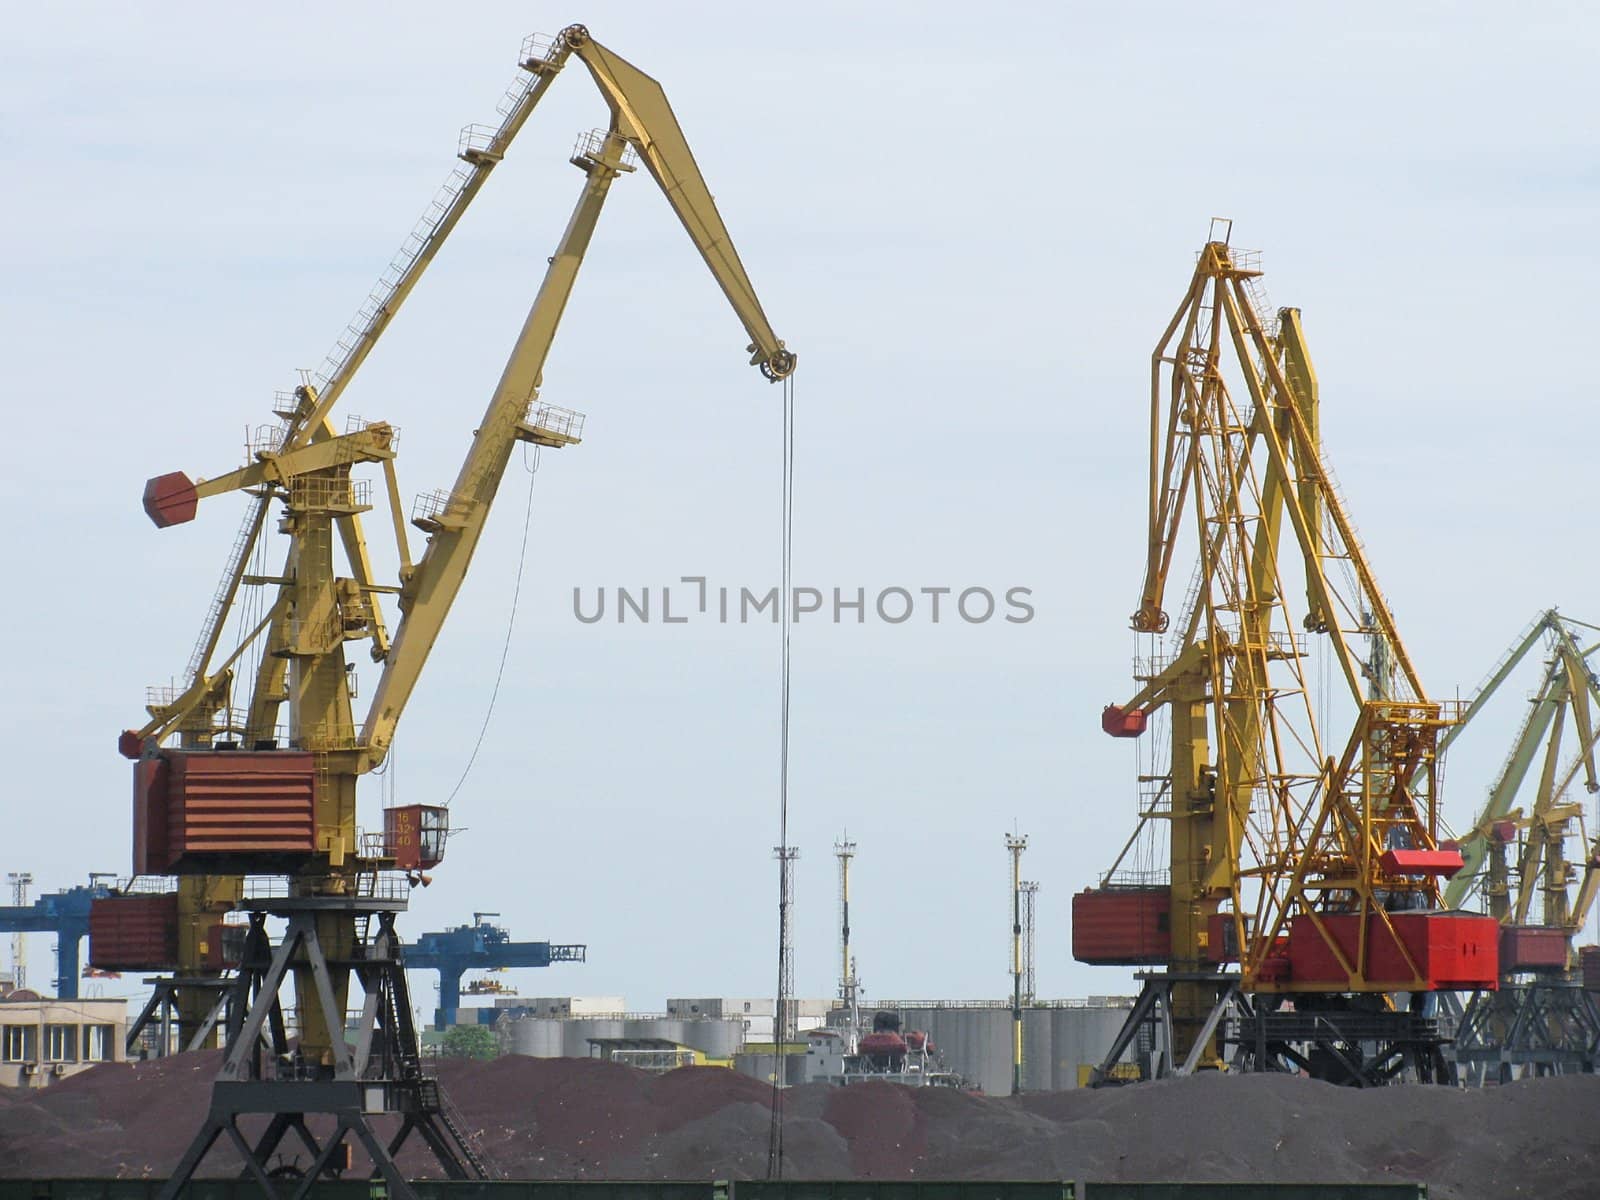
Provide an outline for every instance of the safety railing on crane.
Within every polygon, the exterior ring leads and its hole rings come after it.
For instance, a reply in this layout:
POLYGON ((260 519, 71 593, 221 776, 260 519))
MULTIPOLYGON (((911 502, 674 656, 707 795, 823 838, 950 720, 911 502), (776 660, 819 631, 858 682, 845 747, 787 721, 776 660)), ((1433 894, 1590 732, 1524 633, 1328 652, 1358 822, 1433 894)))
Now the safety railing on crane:
MULTIPOLYGON (((588 162, 599 162, 603 160, 610 136, 607 130, 593 129, 578 134, 575 140, 571 160, 581 165, 588 162)), ((617 163, 617 169, 621 171, 632 171, 636 169, 637 155, 633 146, 629 143, 624 149, 617 163)))
POLYGON ((336 475, 311 474, 293 477, 290 484, 288 502, 291 509, 300 512, 343 512, 371 508, 371 481, 336 475))
POLYGON ((544 403, 536 398, 529 403, 524 420, 525 424, 535 431, 557 440, 572 442, 581 441, 586 416, 581 412, 544 403))

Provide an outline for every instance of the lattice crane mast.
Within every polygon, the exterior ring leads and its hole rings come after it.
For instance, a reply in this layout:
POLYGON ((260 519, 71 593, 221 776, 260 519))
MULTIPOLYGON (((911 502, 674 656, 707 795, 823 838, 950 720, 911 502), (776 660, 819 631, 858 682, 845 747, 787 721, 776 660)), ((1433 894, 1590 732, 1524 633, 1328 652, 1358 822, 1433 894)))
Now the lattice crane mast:
POLYGON ((1205 244, 1184 297, 1152 356, 1149 515, 1145 576, 1132 627, 1152 639, 1132 697, 1105 709, 1102 728, 1115 737, 1137 737, 1157 713, 1166 724, 1165 762, 1142 777, 1141 832, 1167 827, 1166 885, 1123 887, 1120 857, 1099 888, 1074 898, 1074 950, 1082 961, 1166 967, 1148 978, 1135 1020, 1162 1020, 1173 1073, 1221 1064, 1216 1035, 1225 1016, 1235 1010, 1228 1035, 1253 1027, 1254 1061, 1312 1054, 1352 1057, 1351 1045, 1375 1039, 1409 1062, 1420 1053, 1437 1065, 1436 1041, 1419 1050, 1405 1019, 1387 1020, 1386 992, 1429 992, 1482 972, 1453 965, 1484 931, 1440 914, 1440 877, 1461 865, 1459 854, 1438 849, 1437 742, 1451 720, 1443 705, 1428 699, 1321 454, 1318 384, 1297 309, 1268 310, 1255 256, 1234 250, 1225 238, 1205 244), (1373 1016, 1360 1031, 1305 1051, 1295 1023, 1278 1018, 1320 1009, 1352 1009, 1373 1016), (1309 638, 1322 639, 1342 687, 1339 720, 1350 732, 1337 744, 1321 720, 1309 638), (1193 582, 1174 623, 1166 608, 1168 585, 1181 558, 1192 566, 1193 582))
MULTIPOLYGON (((583 417, 540 400, 543 367, 610 186, 639 161, 658 184, 747 332, 750 361, 771 382, 789 378, 797 361, 771 327, 660 84, 573 26, 549 42, 530 38, 497 127, 470 126, 462 133, 458 166, 320 372, 279 401, 280 427, 253 441, 243 468, 202 481, 178 471, 149 481, 145 509, 162 528, 191 520, 201 499, 242 491, 252 498, 181 691, 153 698, 144 727, 123 733, 119 748, 135 761, 135 872, 183 877, 193 888, 187 900, 209 912, 240 905, 240 875, 286 876, 283 899, 253 905, 239 992, 226 1019, 228 1048, 210 1125, 173 1180, 179 1180, 243 1111, 291 1112, 293 1104, 221 1089, 265 1080, 256 1044, 265 1037, 288 1053, 275 993, 287 975, 295 981, 301 1070, 340 1081, 381 1077, 408 1094, 385 1101, 437 1145, 423 1118, 438 1110, 419 1074, 392 915, 406 905, 385 872, 428 869, 443 857, 448 811, 438 804, 386 809, 384 834, 361 835, 357 824, 356 781, 383 763, 421 671, 465 578, 507 464, 519 442, 556 449, 580 442, 583 417), (420 558, 410 553, 395 467, 396 431, 385 422, 355 421, 341 433, 332 418, 336 402, 559 72, 573 56, 584 64, 610 109, 610 127, 581 138, 571 160, 585 175, 582 191, 451 489, 422 499, 411 518, 429 537, 420 558), (372 567, 361 517, 373 507, 362 468, 380 471, 399 569, 393 582, 379 581, 372 567), (345 645, 365 640, 381 671, 364 720, 356 722, 345 645), (281 504, 288 551, 278 576, 246 573, 273 504, 281 504), (221 633, 244 588, 266 589, 265 613, 219 663, 221 633), (352 967, 359 962, 368 1024, 355 1057, 344 1040, 344 1017, 352 967), (235 670, 252 646, 262 653, 243 705, 234 706, 235 670), (286 938, 274 950, 264 932, 268 913, 289 921, 286 938), (382 612, 386 596, 399 607, 392 627, 382 612), (366 940, 374 915, 380 932, 366 940)), ((354 1118, 336 1134, 361 1139, 388 1176, 393 1163, 354 1118)), ((275 1117, 269 1143, 295 1124, 275 1117)), ((192 947, 179 970, 201 969, 192 947)))
POLYGON ((1506 1082, 1521 1075, 1591 1072, 1600 1064, 1600 1008, 1583 984, 1576 938, 1587 922, 1600 872, 1600 843, 1590 844, 1584 826, 1584 803, 1571 793, 1580 776, 1589 796, 1600 791, 1596 750, 1600 681, 1593 664, 1600 647, 1593 639, 1597 628, 1550 609, 1532 622, 1471 699, 1460 723, 1446 736, 1447 745, 1470 726, 1521 664, 1542 649, 1545 667, 1510 749, 1473 827, 1458 842, 1466 865, 1445 887, 1445 903, 1454 908, 1476 900, 1500 924, 1499 989, 1474 991, 1462 1008, 1454 1054, 1470 1079, 1506 1082), (1569 843, 1585 847, 1582 882, 1569 843))

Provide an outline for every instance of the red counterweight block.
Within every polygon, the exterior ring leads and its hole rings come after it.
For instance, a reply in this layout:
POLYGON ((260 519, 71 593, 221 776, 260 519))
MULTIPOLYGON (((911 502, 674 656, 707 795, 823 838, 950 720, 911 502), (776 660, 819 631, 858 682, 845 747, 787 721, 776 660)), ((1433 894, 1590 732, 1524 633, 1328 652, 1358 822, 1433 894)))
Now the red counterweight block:
POLYGON ((317 771, 313 754, 295 751, 168 750, 134 763, 134 869, 137 874, 198 873, 275 873, 316 852, 317 771))
POLYGON ((1501 969, 1508 972, 1531 970, 1559 970, 1568 966, 1568 939, 1566 931, 1560 928, 1529 925, 1502 926, 1500 938, 1501 969))
POLYGON ((198 499, 195 485, 184 472, 174 472, 148 479, 143 492, 143 508, 156 527, 163 528, 193 520, 196 514, 198 499))
POLYGON ((1085 889, 1072 897, 1072 954, 1076 961, 1102 965, 1160 965, 1171 958, 1170 891, 1166 887, 1142 888, 1085 889))
POLYGON ((163 893, 120 895, 91 900, 89 918, 89 963, 93 968, 111 971, 164 971, 176 968, 178 956, 178 924, 177 893, 163 893))

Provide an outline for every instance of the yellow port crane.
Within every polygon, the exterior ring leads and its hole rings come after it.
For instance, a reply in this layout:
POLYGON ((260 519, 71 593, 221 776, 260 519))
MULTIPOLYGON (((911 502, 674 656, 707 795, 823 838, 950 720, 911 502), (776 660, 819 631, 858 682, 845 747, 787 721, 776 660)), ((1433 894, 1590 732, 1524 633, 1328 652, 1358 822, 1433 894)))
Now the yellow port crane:
POLYGON ((1472 696, 1459 723, 1446 734, 1441 750, 1471 728, 1520 665, 1542 649, 1545 665, 1502 767, 1493 779, 1474 825, 1457 841, 1466 865, 1445 887, 1445 904, 1455 908, 1473 901, 1501 924, 1498 989, 1474 991, 1462 1006, 1453 1055, 1471 1082, 1508 1082, 1521 1076, 1593 1072, 1600 1060, 1600 1007, 1583 985, 1576 937, 1586 924, 1600 877, 1600 842, 1591 844, 1584 827, 1584 804, 1571 793, 1580 776, 1589 796, 1600 792, 1596 748, 1600 707, 1599 628, 1550 608, 1532 621, 1472 696), (1586 849, 1582 861, 1569 853, 1573 842, 1586 849))
POLYGON ((1074 954, 1080 961, 1165 968, 1145 975, 1142 997, 1100 1070, 1104 1078, 1143 1025, 1161 1028, 1165 1074, 1223 1066, 1228 1043, 1241 1067, 1301 1069, 1344 1082, 1375 1083, 1407 1067, 1430 1079, 1444 1074, 1443 1035, 1423 1002, 1398 1012, 1387 993, 1424 994, 1484 977, 1473 958, 1493 932, 1440 912, 1440 878, 1460 865, 1460 855, 1438 848, 1437 742, 1452 717, 1426 695, 1322 455, 1319 389, 1298 310, 1267 305, 1257 256, 1231 247, 1225 222, 1201 250, 1186 293, 1151 358, 1149 523, 1144 580, 1132 627, 1152 640, 1132 696, 1102 714, 1104 731, 1135 738, 1158 716, 1168 735, 1142 772, 1139 827, 1100 885, 1074 897, 1074 954), (1136 872, 1132 851, 1160 827, 1166 831, 1166 863, 1136 872), (1164 605, 1181 553, 1194 572, 1175 624, 1164 605), (1323 675, 1343 682, 1327 713, 1313 659, 1332 657, 1323 675), (1349 728, 1342 745, 1326 739, 1336 724, 1349 728))
MULTIPOLYGON (((443 857, 448 810, 436 804, 386 809, 383 834, 362 834, 356 818, 357 779, 383 764, 407 702, 465 577, 508 462, 519 442, 557 449, 580 442, 584 418, 540 399, 544 365, 608 190, 641 162, 665 195, 748 334, 750 360, 769 381, 787 381, 797 361, 772 329, 660 84, 573 25, 552 40, 529 39, 499 126, 467 126, 458 145, 461 161, 319 373, 279 400, 277 426, 254 440, 240 469, 198 482, 180 471, 152 479, 145 488, 145 511, 162 528, 192 520, 199 501, 234 491, 251 496, 249 510, 201 634, 185 688, 152 699, 146 724, 123 734, 119 748, 135 761, 135 873, 180 876, 180 919, 203 931, 221 910, 244 909, 251 920, 237 977, 202 1017, 189 997, 187 1031, 199 1038, 221 1020, 226 1046, 210 1117, 165 1191, 174 1194, 220 1136, 231 1138, 264 1188, 269 1155, 290 1131, 312 1148, 318 1173, 349 1139, 360 1142, 398 1195, 411 1194, 391 1156, 412 1130, 419 1130, 452 1176, 477 1166, 421 1070, 393 919, 406 905, 397 868, 415 881, 443 857), (411 522, 429 535, 421 556, 410 553, 395 466, 396 431, 385 422, 357 421, 341 433, 332 418, 336 402, 557 75, 574 55, 586 67, 610 109, 609 128, 581 137, 571 160, 585 175, 578 200, 452 487, 419 500, 411 522), (377 579, 361 518, 374 506, 361 467, 380 471, 399 569, 392 583, 377 579), (364 722, 356 722, 345 644, 365 640, 381 670, 364 722), (290 545, 278 576, 250 575, 247 567, 275 503, 290 545), (266 590, 265 613, 218 662, 223 626, 247 587, 266 590), (368 995, 356 1048, 346 1043, 344 1022, 352 973, 368 995), (294 981, 299 1043, 291 1048, 277 992, 287 978, 294 981), (387 1148, 375 1139, 366 1114, 403 1114, 402 1131, 387 1148), (267 1133, 252 1147, 239 1134, 237 1118, 251 1112, 275 1113, 267 1133), (261 658, 242 703, 235 704, 235 669, 254 645, 261 658), (245 898, 239 879, 248 874, 280 877, 269 898, 245 898), (335 1134, 314 1138, 303 1118, 310 1112, 337 1112, 335 1134), (275 947, 264 931, 268 915, 288 921, 288 931, 275 947), (392 637, 381 606, 387 596, 399 607, 392 637), (277 1061, 263 1064, 263 1040, 277 1061)), ((179 977, 216 973, 196 937, 180 947, 179 977)))

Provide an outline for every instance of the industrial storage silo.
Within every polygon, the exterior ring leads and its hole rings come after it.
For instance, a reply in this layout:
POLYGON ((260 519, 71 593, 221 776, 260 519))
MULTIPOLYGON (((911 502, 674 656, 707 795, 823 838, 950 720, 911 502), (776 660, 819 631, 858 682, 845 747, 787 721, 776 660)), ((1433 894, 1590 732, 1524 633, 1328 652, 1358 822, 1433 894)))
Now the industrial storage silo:
POLYGON ((1055 1052, 1054 1016, 1062 1010, 1052 1007, 1028 1007, 1023 1010, 1023 1066, 1021 1078, 1022 1090, 1028 1092, 1055 1090, 1070 1085, 1059 1082, 1059 1059, 1055 1052))
POLYGON ((944 1066, 989 1095, 1008 1095, 1011 1082, 1011 1015, 1008 1007, 978 1004, 921 1008, 911 1007, 900 1010, 903 1029, 925 1029, 930 1035, 944 1066))
POLYGON ((625 1036, 625 1021, 619 1017, 580 1017, 564 1020, 563 1055, 567 1057, 592 1057, 593 1049, 588 1042, 590 1038, 619 1039, 625 1036))
POLYGON ((502 1018, 498 1028, 504 1032, 506 1049, 508 1053, 540 1058, 562 1057, 564 1053, 564 1021, 554 1018, 521 1016, 502 1018))
POLYGON ((688 1045, 686 1038, 686 1020, 673 1016, 651 1016, 626 1019, 623 1024, 622 1036, 627 1039, 664 1041, 679 1045, 688 1045))
POLYGON ((1131 1007, 1131 1001, 1116 998, 1097 1003, 1093 999, 1084 1006, 1051 1008, 1053 1063, 1055 1081, 1051 1086, 1056 1090, 1076 1087, 1087 1072, 1100 1064, 1122 1026, 1131 1007))
POLYGON ((742 1050, 745 1038, 744 1021, 738 1018, 703 1018, 684 1021, 684 1044, 702 1052, 708 1059, 731 1059, 742 1050))

